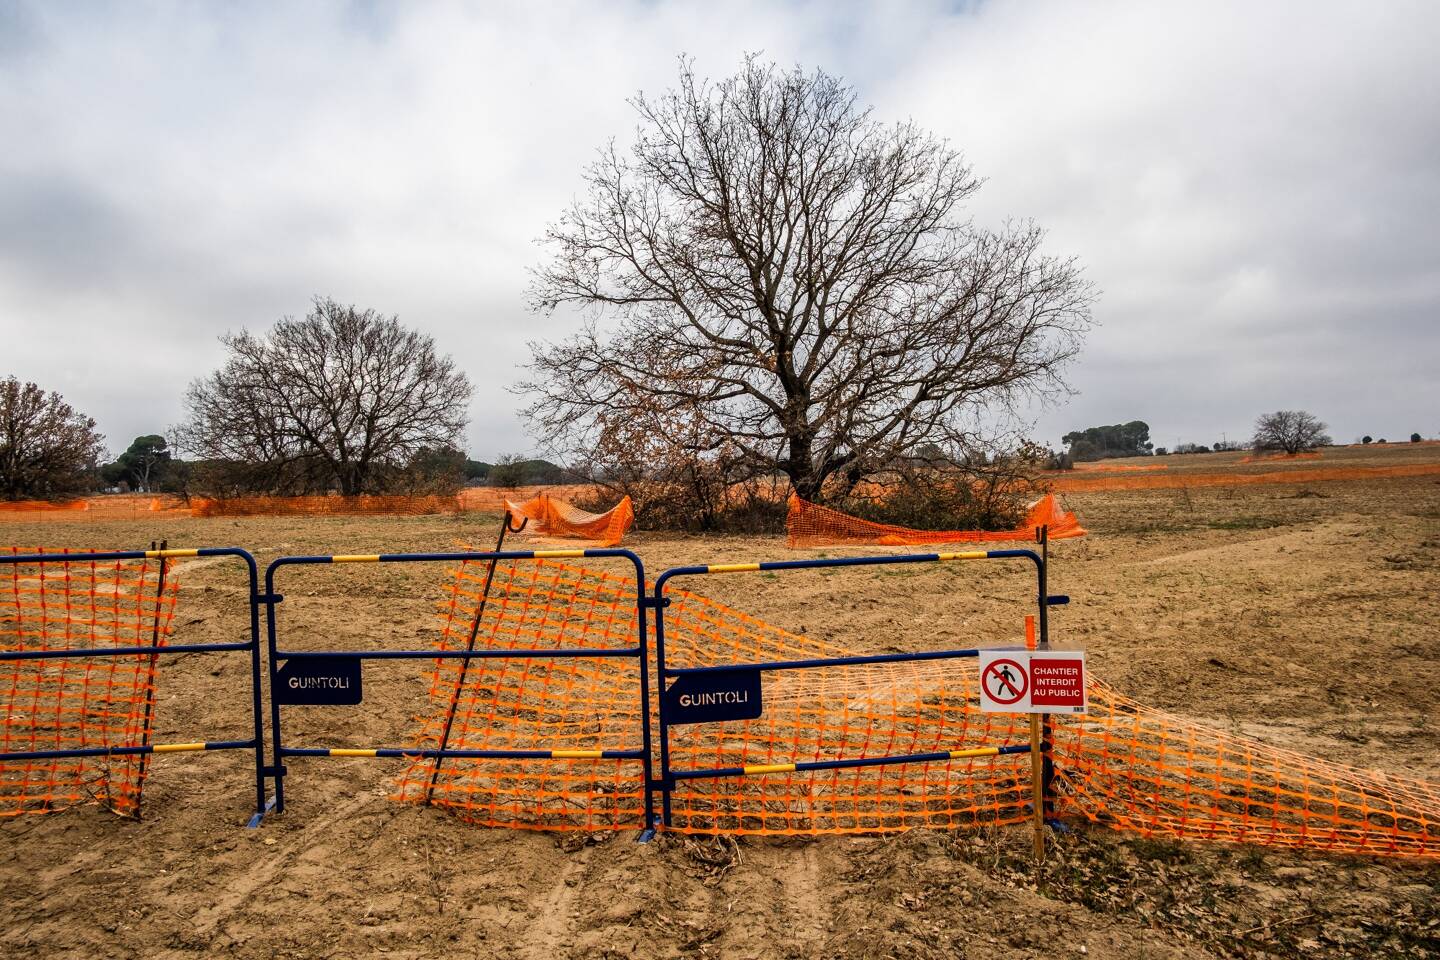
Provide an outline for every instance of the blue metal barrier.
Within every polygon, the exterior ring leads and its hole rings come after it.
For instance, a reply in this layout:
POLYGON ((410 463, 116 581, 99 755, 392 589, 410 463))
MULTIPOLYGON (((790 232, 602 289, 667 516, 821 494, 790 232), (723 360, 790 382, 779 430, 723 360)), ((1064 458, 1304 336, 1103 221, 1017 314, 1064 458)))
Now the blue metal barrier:
POLYGON ((329 757, 548 760, 552 759, 633 760, 642 764, 644 784, 644 821, 636 828, 646 832, 654 817, 646 619, 643 563, 637 555, 625 549, 575 549, 559 550, 426 553, 280 557, 271 563, 265 573, 271 718, 275 783, 274 809, 284 810, 285 757, 329 757), (487 750, 453 749, 443 745, 448 740, 449 722, 440 748, 367 747, 363 748, 329 748, 286 745, 280 716, 283 697, 278 695, 282 663, 336 665, 365 660, 419 660, 458 659, 467 664, 473 659, 585 659, 618 657, 636 659, 639 673, 639 713, 641 720, 641 745, 637 748, 580 750, 487 750), (473 644, 483 605, 478 610, 471 631, 471 645, 465 650, 344 650, 302 651, 279 648, 276 608, 284 599, 275 589, 276 572, 287 566, 354 563, 485 562, 577 558, 619 558, 634 566, 636 589, 635 611, 638 645, 620 648, 522 649, 474 649, 473 644))
POLYGON ((249 639, 245 641, 196 644, 158 644, 158 628, 155 642, 148 646, 0 651, 0 661, 99 658, 189 653, 201 654, 247 650, 250 654, 253 736, 240 740, 209 741, 14 752, 0 752, 0 762, 80 757, 135 756, 184 752, 241 749, 253 751, 255 764, 255 812, 250 821, 252 827, 258 824, 266 809, 265 780, 269 772, 264 762, 258 602, 258 577, 256 561, 248 551, 235 547, 213 548, 163 549, 52 554, 0 554, 0 562, 8 564, 64 564, 130 560, 159 559, 162 589, 166 561, 173 559, 209 557, 237 557, 245 563, 248 574, 249 639))
POLYGON ((660 826, 671 826, 671 795, 677 781, 931 762, 1030 753, 1031 744, 1022 744, 870 757, 696 769, 671 769, 669 727, 677 722, 676 707, 669 701, 676 687, 666 687, 669 679, 677 684, 714 682, 715 688, 703 691, 698 685, 692 703, 705 703, 705 697, 727 699, 734 708, 729 714, 706 720, 703 710, 684 722, 712 722, 758 718, 760 705, 755 703, 753 713, 745 714, 749 702, 742 691, 747 681, 759 684, 749 676, 758 673, 978 657, 980 649, 960 649, 779 661, 742 662, 700 667, 668 667, 665 642, 666 586, 673 578, 711 574, 872 566, 991 559, 1022 559, 1034 562, 1037 579, 1036 603, 1043 637, 1047 630, 1046 558, 1030 549, 998 550, 721 564, 670 568, 659 575, 648 603, 655 608, 655 636, 659 693, 659 777, 655 783, 662 797, 660 826))

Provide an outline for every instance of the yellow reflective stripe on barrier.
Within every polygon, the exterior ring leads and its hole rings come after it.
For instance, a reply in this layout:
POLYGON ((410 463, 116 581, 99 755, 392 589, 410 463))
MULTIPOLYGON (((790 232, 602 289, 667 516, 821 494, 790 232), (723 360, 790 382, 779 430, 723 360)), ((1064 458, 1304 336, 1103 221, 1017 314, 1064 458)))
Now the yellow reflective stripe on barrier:
POLYGON ((152 753, 162 753, 192 751, 202 750, 206 749, 207 744, 204 742, 194 742, 190 743, 157 744, 152 747, 152 753))
POLYGON ((740 572, 757 571, 761 569, 760 563, 737 563, 735 564, 724 564, 708 565, 706 569, 707 573, 721 573, 740 572))
POLYGON ((939 561, 958 560, 965 560, 984 559, 988 557, 988 551, 971 551, 969 552, 943 553, 938 555, 939 561))
POLYGON ((329 557, 332 563, 346 563, 375 562, 379 562, 379 555, 337 555, 329 557))
POLYGON ((582 558, 586 552, 582 549, 565 549, 563 550, 549 550, 533 551, 532 556, 537 559, 542 558, 582 558))
POLYGON ((189 549, 176 549, 154 550, 146 551, 144 555, 148 558, 165 558, 194 557, 198 556, 199 551, 196 547, 189 549))
POLYGON ((602 758, 603 754, 602 750, 553 750, 549 752, 552 758, 563 759, 597 759, 602 758))
POLYGON ((961 759, 994 756, 999 754, 998 748, 977 748, 949 751, 949 755, 951 759, 961 759))
POLYGON ((372 758, 377 757, 378 753, 377 749, 334 748, 331 748, 328 755, 334 757, 367 757, 372 758))
POLYGON ((792 763, 790 764, 754 765, 742 767, 744 775, 757 775, 775 773, 787 773, 796 771, 796 765, 792 763))

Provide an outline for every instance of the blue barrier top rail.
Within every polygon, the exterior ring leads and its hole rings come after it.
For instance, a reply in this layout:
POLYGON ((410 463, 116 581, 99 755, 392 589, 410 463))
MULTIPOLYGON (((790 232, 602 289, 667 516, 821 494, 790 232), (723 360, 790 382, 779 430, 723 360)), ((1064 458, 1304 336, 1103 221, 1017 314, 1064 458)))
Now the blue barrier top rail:
MULTIPOLYGON (((636 569, 636 584, 644 584, 643 561, 631 551, 619 548, 556 549, 555 550, 327 555, 281 557, 271 562, 265 573, 266 591, 276 603, 284 598, 274 591, 274 578, 278 569, 285 566, 362 563, 427 562, 460 562, 549 559, 598 558, 621 558, 629 560, 636 569)), ((423 650, 393 650, 359 651, 351 650, 299 651, 271 649, 275 658, 288 660, 350 658, 381 660, 386 659, 500 659, 638 657, 644 654, 643 636, 640 644, 632 647, 615 648, 423 650)), ((637 586, 637 604, 642 596, 637 586)))
MULTIPOLYGON (((661 573, 655 584, 654 596, 663 603, 665 585, 674 577, 743 572, 905 564, 990 559, 1030 559, 1039 571, 1043 569, 1043 561, 1036 552, 1026 549, 994 550, 836 558, 825 558, 702 565, 672 568, 661 573)), ((975 657, 979 655, 978 648, 908 653, 870 655, 678 668, 665 665, 662 656, 661 673, 666 677, 694 674, 717 673, 741 669, 776 670, 801 669, 975 657)))
POLYGON ((760 571, 937 562, 961 560, 1028 558, 1040 569, 1042 562, 1040 555, 1029 549, 994 550, 833 558, 824 558, 701 565, 672 568, 663 572, 656 581, 655 592, 657 596, 661 595, 668 580, 678 576, 760 571))
POLYGON ((731 672, 738 670, 750 670, 773 671, 921 661, 954 659, 978 657, 981 651, 977 648, 891 654, 865 655, 785 661, 750 662, 700 667, 665 667, 665 676, 671 676, 731 672))
MULTIPOLYGON (((194 558, 224 556, 236 556, 246 561, 253 589, 258 579, 258 568, 253 556, 243 548, 233 547, 197 548, 10 555, 0 553, 0 563, 15 564, 80 563, 126 560, 194 558)), ((258 646, 257 637, 249 641, 196 644, 174 644, 115 647, 58 649, 47 648, 0 651, 0 661, 92 657, 114 657, 136 655, 153 655, 158 651, 165 654, 249 650, 258 646)))

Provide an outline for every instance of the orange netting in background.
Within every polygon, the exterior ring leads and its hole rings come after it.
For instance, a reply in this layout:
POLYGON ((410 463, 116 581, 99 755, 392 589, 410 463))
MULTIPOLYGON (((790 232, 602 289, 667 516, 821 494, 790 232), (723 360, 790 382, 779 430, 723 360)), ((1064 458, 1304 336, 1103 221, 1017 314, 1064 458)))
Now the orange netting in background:
MULTIPOLYGON (((164 645, 170 635, 177 593, 175 576, 168 569, 162 589, 156 561, 78 561, 37 564, 0 563, 0 651, 28 651, 164 645)), ((0 753, 149 745, 153 718, 155 655, 0 660, 0 753)), ((97 802, 123 815, 137 815, 149 757, 143 755, 0 761, 0 817, 49 812, 80 803, 97 802)), ((48 551, 11 547, 3 551, 11 556, 48 551)))
POLYGON ((82 512, 90 509, 87 501, 83 499, 69 501, 36 501, 32 500, 16 501, 0 500, 0 512, 28 513, 47 512, 82 512))
MULTIPOLYGON (((1051 718, 1057 810, 1125 830, 1184 839, 1281 845, 1342 852, 1440 858, 1440 785, 1368 772, 1271 746, 1138 704, 1092 680, 1088 715, 1051 718)), ((703 769, 948 751, 1029 742, 1025 717, 980 712, 975 660, 950 660, 766 672, 763 715, 757 720, 671 727, 671 768, 703 769)), ((1028 812, 1030 760, 1024 753, 990 758, 679 781, 672 795, 673 830, 690 833, 808 834, 866 833, 1023 822, 1028 812)), ((640 742, 639 680, 633 658, 587 660, 437 661, 429 687, 432 711, 415 741, 416 748, 438 747, 452 704, 454 719, 447 745, 454 749, 634 749, 640 742)), ((402 777, 400 797, 423 802, 434 776, 433 802, 474 823, 551 830, 633 829, 642 825, 643 779, 637 760, 448 760, 417 760, 402 777)), ((480 647, 620 647, 634 645, 634 580, 551 561, 498 564, 476 642, 480 647)), ((672 590, 666 616, 667 664, 680 667, 855 655, 855 651, 791 633, 690 592, 672 590)), ((483 589, 486 565, 473 562, 456 571, 443 611, 442 649, 464 648, 483 589)))
POLYGON ((92 523, 116 520, 147 520, 161 516, 191 516, 191 508, 183 498, 171 495, 154 496, 147 494, 108 494, 64 502, 30 501, 0 501, 0 523, 69 522, 83 522, 92 523))
POLYGON ((601 514, 589 513, 546 493, 542 493, 521 505, 506 499, 506 506, 512 516, 528 518, 535 526, 535 531, 541 535, 589 540, 603 547, 612 547, 619 544, 635 519, 630 496, 625 496, 611 509, 601 514))
POLYGON ((1246 464, 1260 462, 1284 462, 1304 460, 1315 460, 1322 459, 1322 453, 1318 451, 1310 451, 1291 454, 1280 452, 1252 453, 1236 461, 1241 464, 1246 464))
POLYGON ((455 496, 364 495, 349 497, 334 495, 287 497, 262 496, 218 499, 192 498, 192 514, 198 517, 237 516, 414 515, 456 513, 461 508, 455 496))
POLYGON ((789 546, 793 548, 840 544, 871 544, 901 546, 969 542, 1034 541, 1040 526, 1048 526, 1051 540, 1083 536, 1086 532, 1081 526, 1075 514, 1063 509, 1053 494, 1048 494, 1032 504, 1022 524, 1012 531, 947 530, 943 531, 921 530, 870 521, 848 515, 833 509, 808 502, 791 494, 786 523, 789 546))
POLYGON ((1368 467, 1348 467, 1336 466, 1277 470, 1250 473, 1235 471, 1211 473, 1192 472, 1150 473, 1135 475, 1052 475, 1046 479, 1051 487, 1060 492, 1083 492, 1134 489, 1172 489, 1280 484, 1303 484, 1331 481, 1407 478, 1440 475, 1440 464, 1421 463, 1368 467))
POLYGON ((1074 464, 1073 469, 1079 472, 1093 473, 1108 472, 1145 472, 1166 470, 1168 466, 1164 464, 1144 465, 1122 464, 1108 463, 1104 461, 1094 461, 1092 462, 1078 462, 1074 464))

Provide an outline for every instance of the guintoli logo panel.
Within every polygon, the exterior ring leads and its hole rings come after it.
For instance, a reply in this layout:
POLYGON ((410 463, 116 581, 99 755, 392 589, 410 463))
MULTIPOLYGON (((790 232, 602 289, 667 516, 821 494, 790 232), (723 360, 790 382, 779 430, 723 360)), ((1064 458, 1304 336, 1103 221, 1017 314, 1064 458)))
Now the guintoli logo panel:
POLYGON ((719 722, 759 718, 764 713, 760 671, 749 667, 696 674, 681 674, 665 692, 665 721, 668 725, 719 722))
POLYGON ((334 657, 312 658, 289 658, 279 668, 274 696, 278 703, 290 705, 355 705, 361 703, 363 698, 361 661, 359 657, 334 657))

